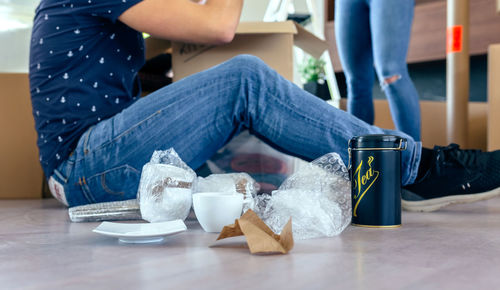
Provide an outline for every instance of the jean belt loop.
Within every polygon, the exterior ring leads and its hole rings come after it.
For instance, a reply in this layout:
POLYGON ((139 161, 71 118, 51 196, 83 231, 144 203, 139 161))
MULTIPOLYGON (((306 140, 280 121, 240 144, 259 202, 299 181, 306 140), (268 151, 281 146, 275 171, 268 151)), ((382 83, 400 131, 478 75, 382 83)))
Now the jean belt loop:
POLYGON ((58 169, 55 169, 54 171, 54 175, 56 175, 59 179, 65 183, 69 182, 68 181, 68 178, 63 175, 58 169))

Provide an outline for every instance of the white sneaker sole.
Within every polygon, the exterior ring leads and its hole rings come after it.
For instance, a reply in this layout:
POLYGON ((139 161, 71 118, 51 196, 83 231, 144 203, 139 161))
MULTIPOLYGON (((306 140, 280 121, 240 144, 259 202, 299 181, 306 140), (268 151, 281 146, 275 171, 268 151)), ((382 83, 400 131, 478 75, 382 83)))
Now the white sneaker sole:
POLYGON ((470 203, 489 199, 500 196, 500 187, 486 192, 464 195, 457 195, 419 201, 408 201, 402 200, 402 208, 407 211, 422 212, 430 212, 435 211, 443 207, 454 204, 470 203))

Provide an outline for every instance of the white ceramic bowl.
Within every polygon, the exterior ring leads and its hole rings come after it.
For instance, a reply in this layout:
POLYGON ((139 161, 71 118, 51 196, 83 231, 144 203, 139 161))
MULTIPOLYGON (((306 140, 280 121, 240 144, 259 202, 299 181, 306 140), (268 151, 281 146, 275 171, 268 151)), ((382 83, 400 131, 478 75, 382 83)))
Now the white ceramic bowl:
POLYGON ((197 218, 203 229, 207 232, 220 232, 225 225, 233 224, 235 220, 241 216, 243 204, 243 195, 239 193, 211 192, 203 192, 199 193, 193 194, 193 207, 197 218))

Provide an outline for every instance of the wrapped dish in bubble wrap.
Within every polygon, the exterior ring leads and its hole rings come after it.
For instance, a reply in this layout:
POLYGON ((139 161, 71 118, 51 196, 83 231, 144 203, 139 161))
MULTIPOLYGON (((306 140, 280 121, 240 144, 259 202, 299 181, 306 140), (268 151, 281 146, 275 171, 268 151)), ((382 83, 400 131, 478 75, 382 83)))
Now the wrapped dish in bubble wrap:
POLYGON ((196 177, 195 172, 184 163, 177 154, 173 148, 163 151, 155 151, 150 161, 144 165, 139 186, 138 196, 142 218, 150 222, 157 222, 174 220, 178 219, 185 220, 189 213, 191 207, 193 187, 196 177))
POLYGON ((264 195, 256 196, 253 209, 273 231, 279 232, 292 216, 293 235, 297 239, 304 239, 339 235, 351 222, 351 196, 349 176, 346 167, 338 154, 334 153, 329 153, 308 164, 286 179, 280 187, 270 195, 264 195))

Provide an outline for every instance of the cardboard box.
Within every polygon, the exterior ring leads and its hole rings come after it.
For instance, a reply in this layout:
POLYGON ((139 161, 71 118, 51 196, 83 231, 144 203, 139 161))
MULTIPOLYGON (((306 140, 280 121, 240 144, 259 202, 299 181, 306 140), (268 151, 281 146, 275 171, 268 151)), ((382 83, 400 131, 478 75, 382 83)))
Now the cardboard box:
POLYGON ((40 198, 42 195, 42 183, 43 175, 41 167, 39 163, 38 150, 36 143, 37 134, 36 134, 32 112, 28 75, 25 73, 0 73, 1 103, 0 110, 0 198, 40 198))
MULTIPOLYGON (((436 145, 444 146, 448 145, 446 134, 446 102, 432 101, 420 101, 422 120, 422 142, 424 147, 432 148, 436 145)), ((487 131, 488 103, 484 102, 470 102, 469 107, 468 142, 467 147, 460 146, 464 148, 470 148, 486 150, 487 144, 487 131)), ((386 100, 374 100, 375 114, 375 125, 382 128, 395 129, 392 119, 388 103, 386 100)), ((342 99, 341 104, 341 108, 345 109, 346 100, 342 99)))
MULTIPOLYGON (((172 46, 172 62, 175 81, 195 73, 202 71, 240 54, 251 54, 260 58, 288 80, 293 81, 293 45, 297 46, 314 57, 320 57, 328 47, 327 43, 306 30, 301 26, 291 21, 284 22, 243 22, 239 24, 234 40, 228 44, 215 46, 211 45, 190 44, 174 42, 172 46)), ((160 51, 163 45, 163 50, 168 49, 168 43, 164 41, 161 45, 159 39, 149 38, 146 42, 147 49, 146 54, 148 59, 160 51)))
POLYGON ((499 84, 500 76, 500 44, 489 45, 488 58, 488 101, 489 105, 488 126, 488 150, 496 150, 500 149, 500 82, 499 84))

